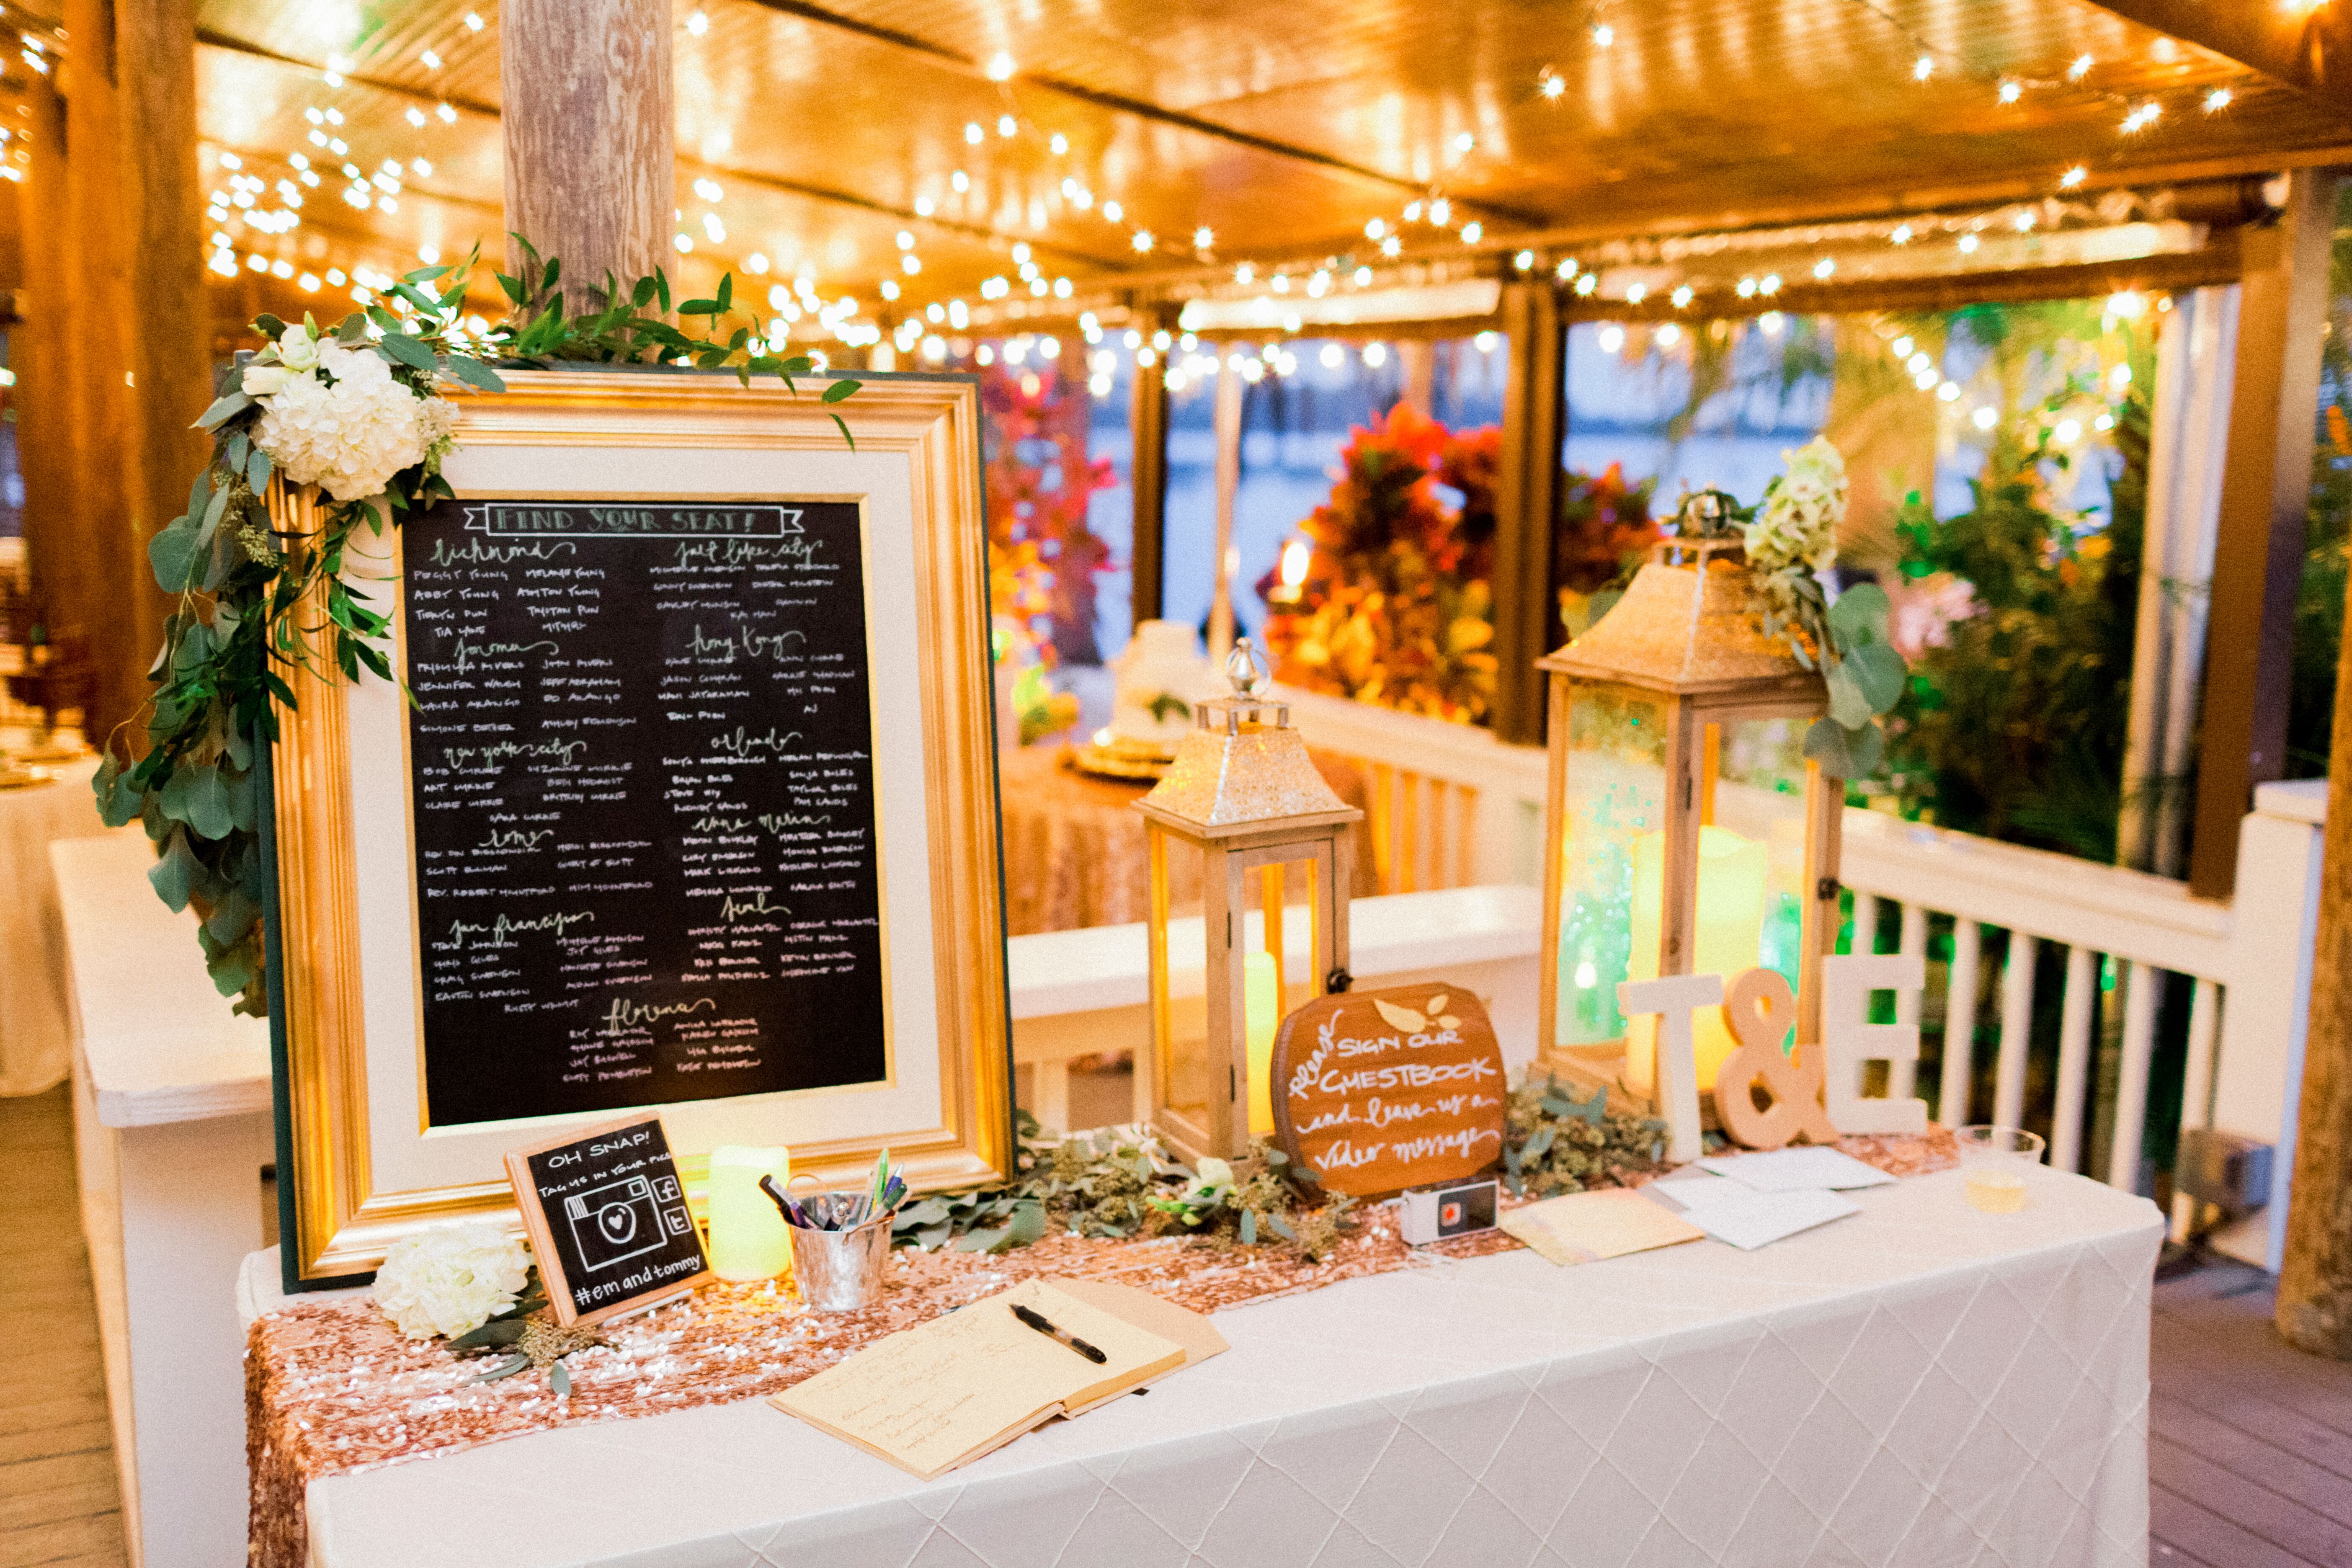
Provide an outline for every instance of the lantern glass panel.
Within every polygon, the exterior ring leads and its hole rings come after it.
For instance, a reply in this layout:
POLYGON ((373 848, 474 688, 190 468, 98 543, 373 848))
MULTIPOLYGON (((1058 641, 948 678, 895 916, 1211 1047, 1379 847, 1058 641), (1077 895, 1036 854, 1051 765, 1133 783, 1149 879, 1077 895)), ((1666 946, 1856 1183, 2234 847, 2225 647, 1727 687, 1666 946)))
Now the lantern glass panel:
POLYGON ((1808 879, 1805 858, 1805 811, 1807 768, 1801 744, 1811 718, 1809 714, 1732 722, 1720 727, 1708 822, 1751 843, 1765 845, 1767 854, 1765 893, 1758 949, 1746 962, 1776 970, 1796 989, 1800 980, 1803 909, 1808 879))
MULTIPOLYGON (((1242 865, 1244 855, 1214 856, 1169 835, 1167 849, 1171 899, 1172 947, 1207 942, 1205 867, 1230 867, 1237 895, 1234 962, 1241 971, 1242 1012, 1230 1033, 1212 1028, 1210 1012, 1223 1001, 1203 994, 1176 999, 1169 1011, 1168 1037, 1160 1044, 1166 1108, 1201 1130, 1212 1126, 1211 1096, 1223 1094, 1234 1062, 1232 1042, 1237 1038, 1246 1045, 1247 1093, 1244 1109, 1251 1135, 1271 1137, 1275 1131, 1270 1072, 1274 1041, 1283 1017, 1322 993, 1317 956, 1328 849, 1302 845, 1300 857, 1242 865)), ((1171 954, 1183 967, 1195 962, 1193 952, 1177 950, 1171 954)))
MULTIPOLYGON (((1643 844, 1663 831, 1664 821, 1668 703, 1629 689, 1574 684, 1570 689, 1560 900, 1556 1046, 1581 1046, 1622 1040, 1627 1023, 1618 1005, 1617 986, 1634 974, 1633 962, 1643 844)), ((1655 892, 1652 892, 1649 973, 1656 963, 1655 892)))

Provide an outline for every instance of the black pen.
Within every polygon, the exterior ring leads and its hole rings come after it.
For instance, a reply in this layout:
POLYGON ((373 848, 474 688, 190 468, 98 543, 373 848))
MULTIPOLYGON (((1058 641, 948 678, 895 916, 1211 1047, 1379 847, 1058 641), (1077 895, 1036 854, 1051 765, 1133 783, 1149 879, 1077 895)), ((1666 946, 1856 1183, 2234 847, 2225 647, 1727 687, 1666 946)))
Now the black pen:
POLYGON ((1056 1340, 1097 1364, 1106 1363, 1108 1358, 1103 1351, 1061 1329, 1042 1315, 1024 1306, 1013 1304, 1011 1310, 1024 1324, 1056 1340))

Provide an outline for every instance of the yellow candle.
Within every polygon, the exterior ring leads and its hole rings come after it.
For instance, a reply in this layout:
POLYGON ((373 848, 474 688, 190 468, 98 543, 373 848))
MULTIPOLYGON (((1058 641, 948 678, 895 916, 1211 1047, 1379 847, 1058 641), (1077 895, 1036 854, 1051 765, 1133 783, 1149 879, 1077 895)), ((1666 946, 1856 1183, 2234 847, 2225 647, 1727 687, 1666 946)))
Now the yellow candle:
MULTIPOLYGON (((1769 847, 1718 826, 1700 827, 1696 936, 1690 973, 1731 977, 1759 964, 1769 881, 1769 847)), ((1664 902, 1664 833, 1643 835, 1634 845, 1634 882, 1628 978, 1636 982, 1658 978, 1664 902)), ((1699 1009, 1693 1021, 1697 1084, 1702 1093, 1712 1089, 1719 1065, 1738 1047, 1716 1007, 1699 1009)), ((1646 1094, 1652 1088, 1654 1019, 1635 1020, 1627 1054, 1626 1079, 1633 1088, 1646 1094)))
POLYGON ((774 1205, 758 1184, 761 1175, 772 1176, 780 1188, 789 1178, 789 1154, 783 1146, 720 1145, 710 1155, 708 1183, 708 1238, 712 1270, 722 1279, 741 1282, 767 1279, 790 1272, 791 1252, 788 1227, 774 1205))
POLYGON ((1270 1077, 1273 1048, 1282 1012, 1277 967, 1272 953, 1263 951, 1247 952, 1244 958, 1244 996, 1248 1068, 1248 1121, 1253 1136, 1271 1136, 1275 1131, 1270 1077))

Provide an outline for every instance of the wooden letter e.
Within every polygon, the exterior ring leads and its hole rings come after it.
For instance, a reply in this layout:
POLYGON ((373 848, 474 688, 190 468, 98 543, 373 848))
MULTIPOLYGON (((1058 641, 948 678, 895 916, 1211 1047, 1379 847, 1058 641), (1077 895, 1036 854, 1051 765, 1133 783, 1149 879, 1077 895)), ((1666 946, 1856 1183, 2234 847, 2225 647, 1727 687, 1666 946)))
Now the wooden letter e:
POLYGON ((1861 1092, 1863 1069, 1866 1061, 1916 1062, 1920 1050, 1917 1025, 1874 1025, 1867 1022, 1870 995, 1876 989, 1919 991, 1925 985, 1925 961, 1917 954, 1830 955, 1823 958, 1822 1024, 1825 1068, 1825 1102, 1829 1119, 1841 1134, 1919 1134, 1927 1129, 1927 1104, 1919 1099, 1864 1098, 1861 1092))

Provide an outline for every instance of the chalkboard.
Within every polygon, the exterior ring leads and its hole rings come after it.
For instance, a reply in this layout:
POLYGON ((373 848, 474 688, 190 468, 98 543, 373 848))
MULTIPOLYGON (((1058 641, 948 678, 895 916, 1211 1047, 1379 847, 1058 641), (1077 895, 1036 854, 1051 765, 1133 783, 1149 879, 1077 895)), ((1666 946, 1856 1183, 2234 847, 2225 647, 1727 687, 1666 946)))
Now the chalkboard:
POLYGON ((415 701, 408 716, 427 1121, 434 1127, 874 1082, 887 1075, 862 510, 855 502, 502 500, 443 502, 403 529, 406 672, 415 701))
POLYGON ((647 1306, 689 1289, 710 1277, 705 1254, 658 1116, 628 1120, 534 1144, 507 1155, 506 1164, 552 1309, 562 1323, 591 1323, 647 1306))
POLYGON ((1277 1132, 1286 1152, 1328 1190, 1366 1196, 1461 1180, 1483 1171, 1500 1158, 1506 1121, 1504 1063, 1490 1023, 1477 996, 1458 986, 1442 983, 1328 995, 1312 1000, 1283 1020, 1272 1052, 1271 1082, 1277 1132))

